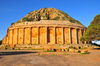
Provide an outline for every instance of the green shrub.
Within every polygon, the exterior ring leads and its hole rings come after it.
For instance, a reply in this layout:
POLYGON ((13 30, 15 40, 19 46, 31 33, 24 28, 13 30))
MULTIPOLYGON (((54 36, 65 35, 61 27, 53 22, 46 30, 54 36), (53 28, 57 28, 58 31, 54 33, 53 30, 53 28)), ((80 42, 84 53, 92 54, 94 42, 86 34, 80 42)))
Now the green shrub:
POLYGON ((99 41, 100 39, 100 14, 98 15, 96 15, 88 27, 86 31, 83 36, 84 37, 86 41, 99 41))
POLYGON ((69 48, 66 48, 66 51, 69 51, 69 48))
POLYGON ((85 40, 83 36, 80 38, 80 41, 84 42, 85 40))
POLYGON ((11 23, 12 26, 14 23, 11 23))
POLYGON ((76 49, 78 48, 71 46, 68 48, 76 49))
POLYGON ((79 53, 82 54, 89 54, 89 52, 87 53, 79 53))
POLYGON ((57 20, 61 17, 56 17, 54 18, 53 19, 53 20, 57 20))
POLYGON ((79 51, 78 49, 78 53, 81 53, 80 49, 79 51))
POLYGON ((23 21, 34 21, 34 19, 32 18, 25 17, 24 16, 23 21))
POLYGON ((57 52, 55 51, 51 51, 53 50, 49 51, 46 52, 57 52))

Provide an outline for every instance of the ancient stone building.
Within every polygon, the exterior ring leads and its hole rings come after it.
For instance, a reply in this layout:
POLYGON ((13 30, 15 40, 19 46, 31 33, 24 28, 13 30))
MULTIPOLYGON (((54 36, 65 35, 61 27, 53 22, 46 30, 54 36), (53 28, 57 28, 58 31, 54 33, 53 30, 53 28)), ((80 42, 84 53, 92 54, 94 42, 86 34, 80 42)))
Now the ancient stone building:
POLYGON ((64 21, 48 20, 40 20, 42 21, 34 22, 29 22, 19 23, 15 25, 10 26, 7 32, 7 35, 6 36, 3 40, 3 44, 79 44, 81 43, 80 38, 83 34, 86 29, 87 28, 82 25, 77 24, 73 23, 71 23, 68 21, 64 21))
POLYGON ((83 36, 84 31, 85 33, 86 27, 81 24, 77 21, 73 19, 65 13, 63 13, 63 12, 53 8, 46 8, 36 11, 34 11, 30 13, 26 16, 20 20, 16 23, 10 26, 7 31, 7 34, 3 39, 2 43, 7 45, 16 44, 49 44, 47 45, 54 44, 81 44, 82 42, 80 40, 81 36, 83 36))

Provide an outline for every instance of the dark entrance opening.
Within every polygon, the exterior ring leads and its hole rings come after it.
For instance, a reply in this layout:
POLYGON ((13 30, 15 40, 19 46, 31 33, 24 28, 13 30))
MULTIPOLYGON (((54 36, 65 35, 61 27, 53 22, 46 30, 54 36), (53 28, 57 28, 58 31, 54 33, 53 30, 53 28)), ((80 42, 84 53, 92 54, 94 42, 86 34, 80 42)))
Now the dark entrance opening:
POLYGON ((47 28, 47 43, 50 43, 50 28, 47 28))

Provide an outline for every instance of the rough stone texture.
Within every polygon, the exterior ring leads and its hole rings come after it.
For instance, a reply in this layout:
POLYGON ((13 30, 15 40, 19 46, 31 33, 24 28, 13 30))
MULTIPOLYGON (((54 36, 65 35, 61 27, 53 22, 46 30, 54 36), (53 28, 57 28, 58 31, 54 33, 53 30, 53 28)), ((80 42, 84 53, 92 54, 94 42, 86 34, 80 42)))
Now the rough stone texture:
POLYGON ((19 29, 14 29, 13 32, 13 44, 17 44, 17 38, 18 40, 17 35, 18 37, 17 33, 18 35, 17 30, 19 29))
POLYGON ((39 28, 33 27, 32 30, 32 44, 38 44, 39 40, 39 28))
POLYGON ((5 44, 6 40, 5 42, 5 36, 2 41, 2 44, 5 44))
POLYGON ((88 53, 88 50, 84 49, 86 50, 81 50, 81 53, 88 53))
POLYGON ((47 44, 47 27, 40 27, 40 44, 47 44))
POLYGON ((30 44, 31 38, 31 28, 25 28, 25 37, 24 44, 30 44))
POLYGON ((8 44, 8 37, 6 37, 6 39, 5 43, 8 44))
MULTIPOLYGON (((22 27, 20 30, 19 28, 18 37, 18 44, 23 44, 24 43, 23 39, 24 35, 23 37, 24 31, 23 33, 24 29, 22 27)), ((9 42, 9 44, 10 44, 10 43, 9 42)))
POLYGON ((8 43, 9 45, 10 37, 10 31, 6 32, 9 34, 7 34, 8 36, 8 43))
POLYGON ((12 44, 12 30, 10 30, 9 33, 10 35, 9 40, 9 44, 12 44))
POLYGON ((70 52, 74 53, 75 51, 75 49, 71 49, 73 48, 69 49, 69 53, 70 52))
POLYGON ((65 21, 55 21, 55 19, 53 24, 53 20, 49 21, 46 20, 45 22, 45 20, 43 21, 44 20, 40 21, 37 23, 34 22, 34 23, 31 22, 19 23, 15 25, 10 26, 8 29, 7 34, 4 38, 2 42, 4 44, 49 44, 47 45, 52 44, 76 44, 80 43, 80 37, 81 37, 83 32, 84 31, 81 31, 86 29, 84 26, 80 25, 73 24, 69 24, 69 22, 65 21), (57 22, 58 24, 55 23, 57 22))
POLYGON ((69 36, 70 38, 69 32, 69 28, 64 28, 64 40, 65 42, 63 43, 67 44, 71 43, 69 42, 70 40, 69 36))
POLYGON ((53 27, 49 27, 48 29, 47 36, 47 40, 48 44, 55 44, 55 28, 53 27))
POLYGON ((71 33, 72 35, 71 39, 72 37, 72 44, 76 44, 76 32, 75 34, 76 30, 74 29, 73 28, 71 33))
POLYGON ((60 27, 56 28, 56 32, 57 40, 57 44, 63 44, 63 28, 58 28, 60 27))
POLYGON ((82 30, 80 30, 82 29, 78 30, 78 39, 79 41, 77 42, 81 43, 80 38, 82 35, 82 30))

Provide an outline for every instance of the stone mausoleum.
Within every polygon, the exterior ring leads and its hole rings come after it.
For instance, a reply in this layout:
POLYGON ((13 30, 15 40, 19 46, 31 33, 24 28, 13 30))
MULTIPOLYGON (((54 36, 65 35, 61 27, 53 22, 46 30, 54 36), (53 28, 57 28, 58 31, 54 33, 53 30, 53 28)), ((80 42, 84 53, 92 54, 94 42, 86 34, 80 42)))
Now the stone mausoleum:
MULTIPOLYGON (((21 44, 19 45, 28 44, 33 44, 31 45, 37 44, 35 45, 39 44, 43 44, 41 45, 46 44, 50 45, 53 44, 80 44, 85 43, 80 41, 81 36, 83 36, 84 31, 85 33, 86 27, 81 24, 75 23, 70 21, 72 20, 68 19, 67 18, 67 17, 62 15, 64 15, 62 12, 58 12, 56 9, 52 8, 44 8, 45 10, 41 9, 41 11, 37 10, 38 11, 33 11, 33 13, 31 15, 31 16, 28 16, 29 15, 30 15, 30 12, 27 16, 29 17, 25 22, 25 19, 18 20, 21 22, 19 22, 14 24, 9 27, 7 31, 7 35, 3 38, 2 44, 10 45, 14 44, 13 45, 21 44), (57 20, 55 19, 52 18, 55 17, 53 18, 57 17, 54 15, 56 15, 59 14, 61 15, 57 20), (42 14, 46 15, 45 17, 39 16, 40 15, 42 14), (66 17, 66 18, 67 19, 62 20, 62 17, 66 17), (32 15, 34 15, 35 12, 35 16, 33 16, 32 15), (30 18, 32 19, 30 20, 28 19, 30 18), (31 20, 34 19, 36 20, 31 20), (57 14, 55 14, 56 12, 57 14), (46 11, 46 14, 45 12, 46 11), (38 14, 39 12, 39 15, 38 14)), ((73 19, 72 21, 74 21, 73 19)))

